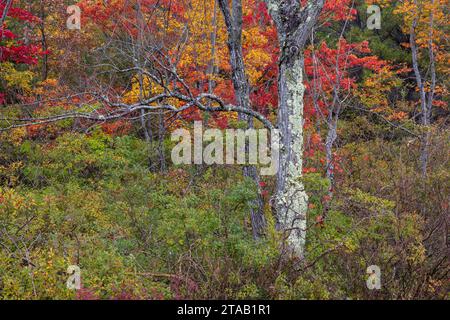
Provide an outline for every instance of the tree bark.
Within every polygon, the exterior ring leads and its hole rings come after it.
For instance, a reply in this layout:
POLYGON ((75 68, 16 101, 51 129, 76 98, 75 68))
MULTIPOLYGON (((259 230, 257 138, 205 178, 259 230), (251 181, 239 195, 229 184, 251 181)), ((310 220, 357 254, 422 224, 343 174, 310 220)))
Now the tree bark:
MULTIPOLYGON (((238 105, 246 109, 251 109, 250 92, 250 84, 246 74, 242 48, 242 0, 232 0, 232 6, 231 11, 227 0, 218 0, 220 8, 223 14, 228 34, 228 44, 230 55, 230 62, 232 69, 232 80, 236 98, 238 105)), ((261 194, 260 185, 260 178, 255 166, 244 166, 244 176, 253 180, 257 189, 257 198, 251 205, 251 216, 253 235, 255 239, 261 238, 265 234, 266 222, 264 215, 264 202, 261 194)), ((249 128, 253 128, 254 124, 253 117, 243 114, 239 114, 239 120, 246 121, 249 128)), ((246 155, 249 151, 248 144, 246 144, 246 155)))
MULTIPOLYGON (((12 4, 12 0, 7 0, 5 4, 5 6, 1 16, 0 17, 0 40, 3 40, 4 33, 3 30, 3 24, 5 21, 12 4)), ((0 58, 3 53, 4 52, 0 52, 0 58)), ((3 4, 3 1, 2 2, 3 4)))
POLYGON ((303 82, 303 59, 299 57, 290 64, 284 63, 280 63, 279 90, 279 104, 278 127, 281 135, 280 148, 280 163, 277 180, 276 208, 279 226, 286 233, 286 237, 292 253, 296 256, 302 257, 306 238, 306 215, 308 198, 306 194, 302 180, 303 142, 303 97, 305 88, 303 82))
POLYGON ((280 157, 279 170, 277 176, 277 189, 275 203, 275 207, 278 223, 278 228, 284 232, 287 240, 287 253, 298 258, 303 258, 306 239, 306 230, 308 198, 302 181, 303 153, 303 128, 304 120, 303 109, 304 105, 303 101, 305 89, 303 78, 304 65, 303 52, 308 37, 324 5, 324 0, 309 1, 306 6, 302 6, 299 0, 266 0, 269 11, 277 27, 281 54, 279 64, 278 92, 279 96, 278 107, 278 127, 281 136, 280 143, 280 157))
MULTIPOLYGON (((433 10, 430 14, 430 19, 429 23, 430 29, 428 43, 428 52, 430 60, 429 70, 431 83, 430 88, 427 93, 425 86, 426 78, 422 77, 419 64, 419 54, 416 42, 416 29, 418 25, 418 17, 413 19, 410 31, 410 44, 412 56, 413 67, 419 91, 422 116, 422 125, 425 131, 422 136, 420 157, 422 176, 425 178, 427 174, 429 158, 429 148, 431 136, 430 129, 432 114, 432 108, 436 87, 436 70, 433 43, 433 37, 434 17, 433 10)), ((419 5, 416 0, 415 4, 418 9, 419 5)), ((430 4, 434 4, 434 0, 432 0, 430 4)))
MULTIPOLYGON (((144 14, 142 10, 142 5, 141 0, 138 0, 136 4, 136 16, 138 23, 138 32, 136 42, 133 46, 133 59, 135 67, 138 69, 139 95, 139 102, 142 103, 146 98, 146 90, 151 93, 151 83, 148 83, 148 88, 145 88, 144 73, 141 71, 146 69, 145 49, 146 41, 145 35, 146 31, 146 27, 144 14)), ((145 110, 141 110, 140 119, 141 125, 146 143, 147 149, 148 167, 151 172, 153 169, 153 162, 152 158, 153 146, 153 136, 151 130, 151 114, 146 114, 145 110)))

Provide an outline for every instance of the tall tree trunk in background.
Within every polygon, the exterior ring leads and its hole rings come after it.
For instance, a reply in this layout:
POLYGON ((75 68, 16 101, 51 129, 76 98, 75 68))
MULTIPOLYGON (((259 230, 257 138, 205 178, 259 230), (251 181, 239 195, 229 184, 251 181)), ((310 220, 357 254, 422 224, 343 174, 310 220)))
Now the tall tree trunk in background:
POLYGON ((1 16, 0 17, 0 26, 2 26, 5 21, 10 8, 11 8, 12 2, 12 0, 6 0, 6 2, 3 0, 2 1, 1 3, 5 5, 4 9, 1 16))
MULTIPOLYGON (((432 114, 432 108, 436 87, 436 72, 435 59, 433 45, 433 38, 434 18, 433 11, 431 11, 429 24, 430 28, 428 43, 428 51, 430 62, 429 70, 430 78, 430 87, 428 91, 425 87, 425 83, 426 79, 423 78, 420 71, 418 47, 416 41, 416 29, 418 25, 418 21, 419 17, 414 18, 410 31, 410 44, 412 55, 413 68, 414 70, 420 96, 420 101, 422 116, 422 125, 424 128, 424 132, 422 136, 420 160, 422 174, 424 178, 427 176, 428 163, 429 159, 429 149, 431 136, 430 129, 432 114)), ((415 1, 416 9, 419 9, 419 5, 417 1, 415 1)), ((434 5, 434 0, 431 0, 431 4, 434 5)))
MULTIPOLYGON (((136 4, 136 12, 138 24, 138 32, 136 42, 134 46, 133 55, 134 66, 139 69, 138 73, 139 91, 139 101, 141 102, 148 97, 146 97, 146 89, 150 91, 150 88, 145 88, 145 84, 143 72, 146 66, 145 53, 145 42, 146 27, 144 13, 143 15, 141 0, 138 0, 136 4)), ((149 170, 152 170, 153 166, 152 156, 153 144, 153 137, 151 131, 151 115, 146 114, 145 110, 141 110, 140 119, 141 124, 148 151, 147 150, 148 166, 149 170)), ((150 83, 146 84, 150 87, 150 83)))
MULTIPOLYGON (((430 88, 428 92, 428 98, 426 104, 426 112, 423 116, 423 124, 426 128, 423 146, 424 152, 423 151, 422 172, 423 176, 427 175, 428 164, 429 160, 429 149, 431 141, 431 135, 430 128, 432 117, 432 110, 433 104, 436 88, 436 66, 435 55, 433 45, 434 14, 432 9, 430 13, 429 27, 428 46, 428 51, 430 63, 429 69, 430 77, 430 88)), ((435 2, 434 0, 430 0, 432 7, 435 2)))
POLYGON ((216 65, 215 57, 216 53, 217 33, 218 26, 217 15, 217 0, 214 0, 214 4, 213 13, 212 23, 213 29, 210 35, 211 53, 211 58, 209 62, 208 71, 209 78, 208 81, 208 93, 211 94, 213 93, 214 82, 212 78, 215 73, 215 63, 216 65))
POLYGON ((341 78, 339 74, 339 59, 337 59, 335 68, 336 72, 336 82, 333 89, 333 101, 329 107, 329 111, 327 119, 327 125, 328 129, 325 146, 326 156, 326 175, 330 183, 328 193, 329 200, 326 201, 324 208, 324 212, 322 218, 323 219, 327 218, 330 207, 330 202, 334 195, 335 173, 334 158, 333 151, 333 147, 337 139, 337 133, 339 118, 341 113, 342 107, 341 102, 339 98, 339 89, 341 86, 341 78))
POLYGON ((299 258, 303 258, 306 238, 306 232, 307 222, 306 218, 308 199, 302 180, 303 148, 303 101, 305 89, 303 81, 304 62, 303 55, 304 47, 311 31, 319 16, 324 4, 324 0, 310 1, 304 6, 297 0, 266 0, 269 11, 277 27, 280 49, 278 89, 279 98, 278 107, 278 127, 281 136, 280 147, 280 162, 277 177, 277 189, 275 206, 278 222, 278 227, 285 232, 288 245, 288 253, 299 258))
MULTIPOLYGON (((39 30, 41 34, 41 42, 42 50, 47 52, 48 48, 46 30, 45 20, 46 20, 45 6, 42 0, 40 1, 39 12, 39 17, 41 20, 39 24, 39 30)), ((48 56, 46 53, 42 58, 42 71, 41 78, 43 81, 47 80, 49 71, 48 68, 48 56)))
MULTIPOLYGON (((4 9, 1 16, 0 17, 0 40, 3 40, 3 35, 4 37, 3 30, 3 24, 5 21, 12 4, 12 0, 6 0, 6 2, 2 1, 1 3, 5 5, 4 9)), ((4 52, 0 52, 0 58, 3 53, 4 52)))
MULTIPOLYGON (((208 93, 213 95, 214 87, 214 82, 213 77, 216 71, 216 62, 215 58, 216 54, 217 39, 218 25, 218 5, 217 0, 213 0, 214 4, 213 5, 213 16, 211 21, 212 29, 209 35, 210 39, 210 47, 211 45, 210 55, 211 57, 208 63, 207 76, 208 74, 208 93)), ((203 124, 206 128, 209 122, 210 116, 210 112, 203 112, 202 115, 203 124)), ((207 21, 206 11, 205 13, 205 24, 208 25, 209 21, 207 21)), ((211 106, 210 102, 208 106, 211 106)))
MULTIPOLYGON (((250 92, 250 84, 246 74, 242 49, 242 0, 232 0, 232 7, 230 9, 228 0, 218 0, 222 12, 224 17, 228 35, 228 44, 230 55, 230 62, 232 69, 232 78, 237 104, 238 105, 247 109, 251 109, 250 92)), ((244 171, 244 176, 251 178, 254 182, 257 189, 257 198, 253 204, 252 202, 251 215, 252 226, 254 238, 259 238, 263 236, 266 228, 266 221, 264 215, 264 202, 261 194, 260 185, 260 180, 259 175, 255 166, 245 166, 244 171)), ((252 117, 240 114, 239 119, 247 122, 248 128, 253 128, 254 125, 252 117)), ((246 146, 246 152, 248 155, 248 143, 246 146)))
POLYGON ((330 183, 329 195, 331 199, 332 195, 333 197, 334 177, 335 168, 334 166, 333 147, 335 142, 337 138, 337 130, 339 115, 338 113, 335 114, 330 110, 327 120, 327 124, 328 130, 325 144, 326 158, 326 175, 330 183))

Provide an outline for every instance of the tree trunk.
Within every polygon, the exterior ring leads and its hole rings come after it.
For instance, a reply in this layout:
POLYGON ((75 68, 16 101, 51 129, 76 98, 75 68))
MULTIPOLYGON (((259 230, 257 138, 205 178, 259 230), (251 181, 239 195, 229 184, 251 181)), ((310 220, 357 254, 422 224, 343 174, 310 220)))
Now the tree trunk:
POLYGON ((278 109, 278 127, 281 136, 280 143, 280 157, 279 170, 277 176, 277 186, 275 206, 279 228, 285 233, 287 242, 287 254, 303 259, 306 236, 308 198, 302 180, 303 154, 303 125, 304 121, 303 114, 305 87, 303 81, 303 71, 304 67, 303 50, 312 29, 317 20, 324 5, 324 0, 309 1, 303 6, 299 0, 266 0, 269 12, 277 27, 280 48, 281 52, 279 66, 278 92, 279 96, 278 109))
MULTIPOLYGON (((230 55, 230 62, 232 69, 232 81, 238 106, 240 106, 246 109, 251 109, 250 92, 250 84, 246 75, 242 49, 242 4, 241 0, 233 0, 231 11, 227 0, 219 0, 219 5, 223 14, 227 28, 228 36, 228 44, 230 55)), ((260 180, 259 175, 255 166, 245 166, 244 171, 244 176, 253 180, 257 191, 257 198, 251 204, 251 216, 253 235, 255 239, 261 238, 265 234, 266 222, 264 215, 264 202, 261 194, 260 185, 260 180)), ((239 120, 246 121, 249 128, 254 128, 253 117, 242 114, 239 114, 239 120)), ((246 142, 246 155, 250 151, 246 142)))
POLYGON ((333 147, 335 142, 337 138, 337 122, 333 119, 331 111, 327 121, 328 129, 325 146, 326 156, 326 175, 330 182, 330 187, 332 187, 334 183, 334 168, 333 147))
POLYGON ((303 58, 299 56, 291 61, 285 61, 280 64, 279 87, 279 103, 278 126, 281 135, 280 148, 280 164, 277 178, 276 209, 278 220, 279 228, 285 232, 290 251, 294 256, 303 257, 304 248, 306 237, 306 215, 308 199, 302 180, 303 144, 303 99, 305 88, 303 82, 303 58))
MULTIPOLYGON (((428 50, 430 65, 428 71, 430 75, 430 87, 427 91, 425 87, 427 79, 421 75, 419 63, 419 50, 417 46, 416 31, 419 22, 417 17, 413 19, 410 31, 410 42, 412 57, 413 67, 420 95, 420 100, 422 116, 422 124, 424 128, 424 132, 422 136, 420 160, 421 164, 421 169, 423 178, 426 178, 428 169, 430 142, 431 137, 430 128, 432 116, 432 108, 436 87, 436 72, 435 59, 433 45, 433 39, 434 17, 433 10, 430 14, 429 27, 428 50)), ((415 4, 418 8, 419 4, 416 0, 415 4)), ((434 5, 434 0, 431 0, 431 4, 434 5)))

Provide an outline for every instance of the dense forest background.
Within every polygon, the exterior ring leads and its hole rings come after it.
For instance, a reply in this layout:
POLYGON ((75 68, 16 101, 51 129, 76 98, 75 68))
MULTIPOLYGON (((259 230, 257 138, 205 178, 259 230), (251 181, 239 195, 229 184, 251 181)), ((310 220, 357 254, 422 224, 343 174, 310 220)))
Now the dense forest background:
MULTIPOLYGON (((202 0, 94 0, 72 1, 46 0, 0 0, 0 299, 449 299, 449 185, 448 34, 448 0, 413 0, 391 1, 331 0, 326 2, 304 46, 304 98, 302 182, 308 196, 306 240, 303 256, 288 255, 274 210, 275 177, 253 177, 243 166, 221 165, 172 165, 170 133, 177 128, 191 129, 195 120, 211 128, 245 128, 250 122, 258 129, 264 125, 233 112, 212 112, 192 107, 176 113, 157 107, 155 96, 167 95, 164 105, 183 106, 175 94, 184 90, 195 96, 205 93, 237 105, 236 68, 230 60, 231 38, 241 43, 251 109, 276 124, 279 92, 277 86, 280 55, 276 27, 263 0, 233 1, 233 15, 242 3, 241 37, 237 38, 224 17, 226 1, 202 0), (67 267, 73 265, 80 266, 82 287, 79 291, 67 289, 67 267), (375 265, 381 269, 381 290, 370 290, 366 284, 368 267, 375 265), (370 28, 370 5, 381 7, 381 28, 370 28), (70 30, 69 23, 76 12, 66 10, 75 3, 81 10, 81 29, 70 30), (255 212, 260 212, 263 224, 255 226, 255 212)), ((203 104, 212 108, 217 101, 210 99, 203 104)))

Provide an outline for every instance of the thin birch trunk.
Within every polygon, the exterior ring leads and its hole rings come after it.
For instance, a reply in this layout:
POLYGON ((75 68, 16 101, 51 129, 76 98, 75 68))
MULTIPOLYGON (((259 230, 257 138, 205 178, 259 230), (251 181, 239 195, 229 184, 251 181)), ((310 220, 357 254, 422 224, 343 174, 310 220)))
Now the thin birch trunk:
MULTIPOLYGON (((436 86, 436 71, 433 44, 433 36, 434 18, 433 11, 430 12, 430 29, 428 43, 428 50, 430 61, 431 86, 428 93, 426 92, 425 83, 426 79, 423 78, 420 71, 419 60, 419 54, 416 42, 416 29, 418 25, 418 17, 414 18, 410 30, 410 44, 412 56, 413 67, 419 91, 422 116, 422 125, 424 128, 424 132, 422 135, 420 160, 422 175, 425 178, 427 174, 429 158, 429 149, 431 136, 430 129, 432 114, 432 107, 436 86)), ((415 2, 416 7, 419 8, 417 0, 415 2)), ((434 4, 434 0, 432 0, 430 4, 434 4)))

